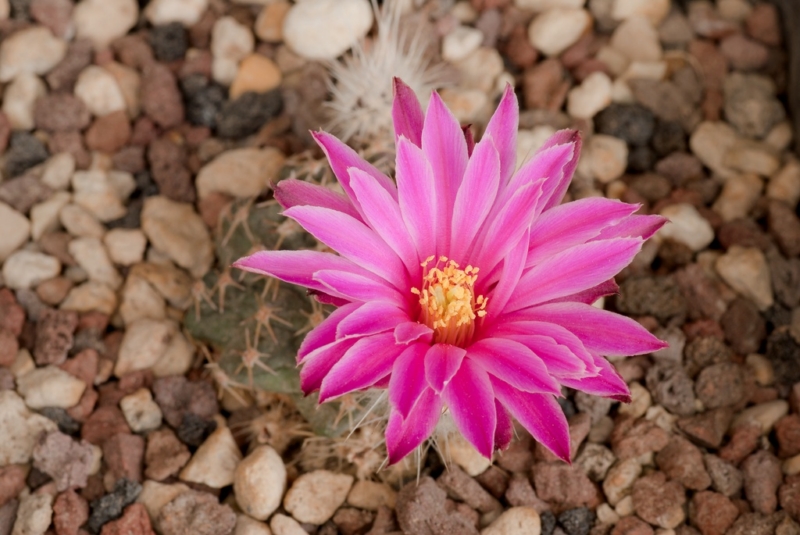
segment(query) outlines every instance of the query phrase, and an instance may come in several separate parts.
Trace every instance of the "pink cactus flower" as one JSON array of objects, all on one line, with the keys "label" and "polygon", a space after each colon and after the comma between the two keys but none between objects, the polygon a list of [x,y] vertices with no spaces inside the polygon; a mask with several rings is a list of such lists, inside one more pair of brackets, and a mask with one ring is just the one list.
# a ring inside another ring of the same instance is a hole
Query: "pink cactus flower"
[{"label": "pink cactus flower", "polygon": [[320,403],[365,388],[387,388],[390,409],[385,441],[391,463],[399,461],[430,436],[444,411],[449,411],[459,431],[486,457],[509,444],[513,431],[512,416],[556,456],[569,462],[570,446],[567,421],[556,400],[563,386],[622,401],[631,399],[626,384],[605,357],[650,353],[666,345],[632,319],[591,306],[600,297],[617,291],[613,277],[633,260],[643,243],[666,222],[662,217],[635,214],[638,206],[598,197],[560,204],[577,165],[581,143],[577,130],[557,131],[529,161],[515,170],[519,106],[512,88],[507,88],[481,140],[476,144],[434,92],[425,114],[412,91],[396,79],[393,115],[397,149],[395,183],[337,139],[324,132],[314,133],[346,195],[298,180],[281,180],[274,192],[285,213],[339,255],[313,251],[263,251],[239,260],[234,266],[308,288],[319,300],[339,307],[304,339],[298,354],[302,389],[307,393],[319,390]]}]

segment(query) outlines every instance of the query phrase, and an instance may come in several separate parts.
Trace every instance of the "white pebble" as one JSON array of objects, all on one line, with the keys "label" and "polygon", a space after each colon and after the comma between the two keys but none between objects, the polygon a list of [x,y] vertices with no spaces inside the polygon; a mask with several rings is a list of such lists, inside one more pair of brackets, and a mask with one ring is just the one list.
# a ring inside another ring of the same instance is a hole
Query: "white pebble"
[{"label": "white pebble", "polygon": [[[11,464],[26,464],[30,459],[34,447],[40,435],[46,432],[57,430],[57,426],[55,422],[39,414],[30,411],[21,397],[13,390],[0,391],[0,428],[4,433],[5,439],[0,441],[0,466],[5,466]],[[21,376],[17,378],[18,382]]]},{"label": "white pebble", "polygon": [[283,29],[284,41],[299,55],[307,59],[333,59],[341,55],[367,34],[373,23],[373,11],[367,0],[306,0],[294,4],[285,17]]},{"label": "white pebble", "polygon": [[395,509],[397,494],[391,487],[384,483],[366,480],[360,480],[354,484],[347,497],[347,503],[352,506],[361,509],[376,511],[383,506]]},{"label": "white pebble", "polygon": [[800,164],[796,160],[792,159],[779,171],[769,180],[766,190],[766,197],[779,200],[786,202],[791,206],[796,206],[800,200]]},{"label": "white pebble", "polygon": [[19,31],[4,39],[0,47],[0,82],[8,82],[12,80],[19,74],[25,72],[41,75],[47,73],[61,61],[66,54],[67,43],[55,37],[47,28],[40,26],[35,26]]},{"label": "white pebble", "polygon": [[229,428],[222,424],[215,430],[197,450],[193,456],[179,474],[180,480],[196,483],[200,483],[216,489],[233,484],[235,470],[242,458],[239,448]]},{"label": "white pebble", "polygon": [[763,181],[756,175],[747,173],[729,178],[724,184],[720,195],[711,207],[721,216],[724,221],[731,221],[737,219],[746,217],[756,204],[761,195],[763,188]]},{"label": "white pebble", "polygon": [[33,206],[30,211],[31,225],[31,235],[35,241],[48,232],[55,230],[59,225],[59,215],[63,207],[67,205],[71,199],[71,195],[67,192],[61,191],[55,193],[47,200]]},{"label": "white pebble", "polygon": [[481,531],[481,535],[539,535],[541,532],[541,519],[538,513],[533,507],[525,506],[513,507],[505,511],[486,528]]},{"label": "white pebble", "polygon": [[145,11],[145,15],[148,21],[155,26],[178,22],[187,27],[192,26],[198,22],[208,7],[208,0],[151,0],[147,5]]},{"label": "white pebble", "polygon": [[14,253],[6,259],[3,265],[2,273],[6,287],[13,289],[29,289],[44,281],[59,275],[61,271],[61,262],[55,257],[35,251],[21,250]]},{"label": "white pebble", "polygon": [[295,480],[284,499],[284,508],[299,522],[321,525],[331,518],[336,511],[344,502],[353,483],[353,477],[349,475],[336,473],[325,470],[317,470],[312,472],[303,474]]},{"label": "white pebble", "polygon": [[632,16],[621,23],[612,35],[610,44],[632,61],[659,61],[663,54],[657,31],[647,19],[641,16]]},{"label": "white pebble", "polygon": [[627,145],[623,140],[608,135],[600,134],[596,134],[589,139],[585,158],[588,158],[590,171],[593,177],[602,183],[609,183],[622,176],[627,166],[628,158],[628,149]]},{"label": "white pebble", "polygon": [[442,41],[442,58],[447,61],[454,62],[464,59],[477,49],[483,41],[484,37],[482,32],[475,28],[464,26],[458,26],[444,37]]},{"label": "white pebble", "polygon": [[30,130],[34,128],[34,109],[36,100],[47,93],[45,83],[36,75],[29,72],[20,72],[5,89],[3,96],[2,110],[8,119],[12,129],[17,130]]},{"label": "white pebble", "polygon": [[32,409],[42,409],[46,407],[54,407],[67,409],[76,405],[80,399],[86,387],[83,381],[54,365],[50,365],[35,370],[17,379],[17,388],[20,394],[24,397],[26,405]]},{"label": "white pebble", "polygon": [[145,388],[141,388],[135,392],[120,399],[120,407],[127,422],[133,431],[137,433],[153,430],[159,428],[162,422],[162,413],[160,407],[155,402],[149,389]]},{"label": "white pebble", "polygon": [[63,190],[68,188],[72,175],[75,170],[75,160],[71,153],[58,153],[46,161],[43,166],[41,181],[44,184],[55,190]]},{"label": "white pebble", "polygon": [[234,491],[237,503],[246,514],[258,520],[267,520],[279,507],[286,488],[287,471],[281,457],[271,446],[263,445],[258,447],[240,462],[235,471],[234,478]]},{"label": "white pebble", "polygon": [[26,488],[20,496],[19,506],[17,510],[16,517],[11,535],[44,535],[51,523],[51,519],[53,515],[53,502],[54,498],[52,494],[45,492],[31,494]]},{"label": "white pebble", "polygon": [[528,29],[528,37],[531,44],[547,56],[556,56],[560,54],[576,42],[591,27],[592,17],[586,10],[577,8],[553,8],[539,15],[533,20]]},{"label": "white pebble", "polygon": [[709,222],[703,218],[694,206],[686,203],[680,203],[667,206],[661,210],[661,215],[671,220],[658,233],[659,237],[671,239],[676,242],[684,244],[693,251],[697,252],[706,248],[714,240],[714,232]]},{"label": "white pebble", "polygon": [[97,219],[104,222],[120,218],[126,214],[126,209],[118,193],[118,189],[112,181],[108,173],[98,170],[90,170],[88,171],[76,171],[72,177],[72,185],[74,192],[74,202],[87,210]]},{"label": "white pebble", "polygon": [[307,535],[307,533],[297,521],[290,517],[282,514],[275,514],[269,523],[274,535]]},{"label": "white pebble", "polygon": [[724,122],[707,122],[700,123],[689,139],[691,151],[708,167],[723,178],[728,178],[736,174],[727,165],[725,159],[729,149],[736,143],[738,136],[735,130],[728,124]]},{"label": "white pebble", "polygon": [[75,24],[77,37],[92,41],[96,49],[106,49],[112,41],[127,34],[129,30],[135,26],[138,19],[138,4],[136,0],[82,0],[75,8],[73,12],[73,20]]},{"label": "white pebble", "polygon": [[88,281],[71,289],[64,301],[61,303],[60,308],[66,310],[73,310],[79,312],[84,312],[97,311],[109,315],[113,314],[116,309],[117,303],[117,297],[115,291],[106,285],[93,281]]},{"label": "white pebble", "polygon": [[718,258],[715,265],[717,272],[725,282],[744,297],[753,302],[759,310],[764,311],[773,305],[773,296],[770,271],[763,253],[757,248],[748,248],[734,245],[723,255]]},{"label": "white pebble", "polygon": [[251,148],[241,148],[224,152],[200,169],[195,182],[199,198],[204,198],[213,192],[220,192],[236,197],[251,197],[259,195],[266,189],[284,164],[285,158],[278,149],[268,147],[263,149]]},{"label": "white pebble", "polygon": [[567,110],[570,116],[582,119],[590,119],[600,111],[608,106],[611,102],[612,82],[608,75],[600,71],[588,75],[581,84],[571,89],[568,95]]},{"label": "white pebble", "polygon": [[118,357],[114,370],[115,376],[121,377],[133,371],[149,369],[156,365],[166,352],[173,338],[177,333],[177,325],[170,320],[155,320],[146,318],[134,322],[128,325],[120,345]]},{"label": "white pebble", "polygon": [[787,401],[783,400],[775,400],[756,405],[748,408],[741,412],[733,421],[730,428],[734,429],[748,423],[753,422],[760,424],[762,427],[762,433],[765,435],[769,433],[777,422],[787,414],[789,410],[789,405]]},{"label": "white pebble", "polygon": [[126,102],[120,87],[113,75],[103,68],[95,65],[90,65],[81,72],[74,87],[74,94],[83,101],[92,114],[96,116],[103,116],[116,111],[126,110]]},{"label": "white pebble", "polygon": [[31,223],[25,216],[8,205],[0,201],[0,229],[4,229],[0,234],[0,262],[4,261],[15,251],[28,241],[31,234]]},{"label": "white pebble", "polygon": [[79,205],[70,203],[64,206],[60,212],[60,221],[64,228],[74,237],[102,238],[105,233],[105,229],[92,214]]},{"label": "white pebble", "polygon": [[103,236],[103,241],[108,252],[109,256],[114,263],[119,265],[128,266],[141,262],[143,258],[147,243],[147,240],[143,232],[139,229],[131,229],[117,228],[109,231]]},{"label": "white pebble", "polygon": [[213,78],[218,82],[224,85],[230,85],[235,78],[239,62],[254,50],[255,40],[251,30],[238,22],[232,17],[227,16],[219,19],[214,24],[211,35],[212,69]]},{"label": "white pebble", "polygon": [[611,12],[612,18],[616,20],[625,20],[635,16],[643,16],[651,23],[653,27],[658,27],[670,12],[670,0],[614,0],[613,6]]}]

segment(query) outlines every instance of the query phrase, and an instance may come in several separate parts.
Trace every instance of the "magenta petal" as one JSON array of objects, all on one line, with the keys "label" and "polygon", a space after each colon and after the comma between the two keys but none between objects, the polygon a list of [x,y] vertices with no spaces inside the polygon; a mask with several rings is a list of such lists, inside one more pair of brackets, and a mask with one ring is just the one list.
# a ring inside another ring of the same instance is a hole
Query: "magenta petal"
[{"label": "magenta petal", "polygon": [[390,464],[394,464],[403,458],[420,445],[433,432],[441,414],[442,400],[432,389],[428,388],[423,391],[407,418],[403,418],[398,411],[391,411],[386,431],[386,445]]},{"label": "magenta petal", "polygon": [[433,172],[421,149],[406,139],[401,137],[397,144],[396,170],[399,206],[405,225],[415,244],[420,258],[424,259],[431,255],[436,255],[437,237],[439,232],[437,211],[440,204],[437,200],[437,195],[434,185],[435,181]]},{"label": "magenta petal", "polygon": [[492,380],[494,392],[498,399],[530,434],[559,458],[570,463],[570,441],[568,424],[563,412],[553,396],[545,394],[535,394],[518,391],[509,385],[498,380]]},{"label": "magenta petal", "polygon": [[425,377],[425,355],[430,347],[421,343],[408,346],[395,361],[392,370],[388,388],[388,396],[391,406],[400,412],[403,418],[407,417],[427,385]]},{"label": "magenta petal", "polygon": [[542,204],[537,213],[541,213],[548,195],[554,183],[558,181],[563,174],[563,170],[574,155],[575,146],[569,144],[553,146],[545,150],[541,149],[514,174],[504,189],[501,185],[501,194],[499,198],[500,206],[504,205],[519,188],[531,183],[541,182],[543,187]]},{"label": "magenta petal", "polygon": [[467,147],[467,152],[468,156],[471,156],[475,147],[475,142],[472,130],[471,125],[462,126],[462,129]]},{"label": "magenta petal", "polygon": [[336,333],[339,324],[362,305],[361,303],[352,303],[341,306],[335,310],[316,327],[309,332],[304,338],[298,351],[297,357],[298,363],[301,363],[308,354],[315,350],[336,340]]},{"label": "magenta petal", "polygon": [[520,279],[516,292],[506,307],[507,312],[521,309],[579,292],[595,286],[614,276],[624,267],[628,265],[641,248],[642,240],[634,238],[621,238],[612,240],[595,241],[572,247],[545,260],[525,272]]},{"label": "magenta petal", "polygon": [[397,325],[408,320],[407,314],[392,303],[377,301],[372,301],[364,304],[340,322],[336,330],[336,338],[370,335],[390,330],[394,330]]},{"label": "magenta petal", "polygon": [[405,300],[398,291],[382,280],[378,281],[371,277],[342,271],[328,270],[322,270],[314,273],[314,280],[321,285],[324,291],[355,301],[387,301],[401,307],[405,306]]},{"label": "magenta petal", "polygon": [[512,440],[514,432],[512,420],[508,412],[496,398],[495,400],[495,404],[497,419],[494,441],[494,445],[495,449],[502,450],[506,449]]},{"label": "magenta petal", "polygon": [[489,136],[494,140],[500,159],[500,169],[501,181],[503,185],[507,184],[515,169],[516,165],[517,134],[519,122],[519,107],[513,87],[507,84],[500,102],[485,130],[484,137]]},{"label": "magenta petal", "polygon": [[434,344],[427,352],[425,358],[425,367],[426,379],[429,386],[439,393],[444,389],[458,370],[461,365],[466,352],[463,348],[458,347],[447,344]]},{"label": "magenta petal", "polygon": [[398,203],[368,175],[360,170],[351,167],[351,185],[361,206],[366,220],[371,227],[397,254],[401,259],[412,278],[416,278],[421,270],[420,264],[415,245],[405,226]]},{"label": "magenta petal", "polygon": [[602,357],[597,357],[594,362],[600,370],[596,376],[580,378],[565,378],[561,379],[562,384],[567,387],[579,390],[590,394],[613,399],[622,402],[627,403],[631,401],[631,396],[627,385],[620,375],[612,365]]},{"label": "magenta petal", "polygon": [[369,387],[390,373],[395,360],[406,347],[394,344],[393,333],[383,333],[362,338],[357,341],[330,370],[322,382],[319,399],[321,403],[351,392]]},{"label": "magenta petal", "polygon": [[583,291],[549,301],[546,303],[563,302],[577,302],[587,304],[594,304],[599,298],[615,294],[620,290],[614,279],[609,279],[609,280]]},{"label": "magenta petal", "polygon": [[528,248],[528,239],[527,230],[515,247],[503,258],[501,274],[496,286],[490,295],[487,307],[487,317],[492,317],[499,314],[503,309],[514,292],[524,269]]},{"label": "magenta petal", "polygon": [[542,147],[539,151],[544,151],[550,148],[559,145],[573,145],[573,151],[571,159],[563,166],[562,171],[558,176],[558,180],[554,180],[548,181],[543,198],[545,211],[560,204],[568,188],[578,164],[582,143],[581,133],[577,130],[561,130],[553,135]]},{"label": "magenta petal", "polygon": [[450,382],[443,391],[442,396],[450,412],[457,427],[468,441],[473,444],[479,453],[488,459],[492,456],[497,419],[492,386],[488,374],[470,359],[466,358]]},{"label": "magenta petal", "polygon": [[321,347],[308,354],[304,359],[303,366],[300,371],[300,378],[301,388],[306,395],[320,388],[324,377],[328,374],[331,369],[358,340],[354,338],[336,341]]},{"label": "magenta petal", "polygon": [[523,344],[507,338],[486,338],[471,345],[468,350],[469,358],[490,374],[509,384],[514,388],[528,392],[560,394],[560,387],[558,383],[548,372],[547,368],[542,360]]},{"label": "magenta petal", "polygon": [[429,344],[432,339],[433,331],[425,325],[415,322],[408,321],[398,324],[394,331],[396,344],[407,344],[418,340]]},{"label": "magenta petal", "polygon": [[450,258],[460,262],[464,261],[464,257],[492,207],[497,194],[500,178],[500,163],[497,151],[491,138],[485,135],[483,139],[477,144],[474,152],[468,163],[463,179],[456,195],[454,209],[451,235]]},{"label": "magenta petal", "polygon": [[534,307],[526,311],[526,317],[536,320],[550,322],[563,326],[577,336],[588,351],[609,356],[623,356],[650,353],[668,347],[666,343],[658,339],[637,322],[627,317],[581,303],[553,303]]},{"label": "magenta petal", "polygon": [[412,89],[398,78],[394,76],[393,81],[393,93],[392,116],[395,133],[395,142],[401,135],[408,139],[417,146],[421,146],[422,142],[422,132],[424,120],[424,115],[420,103]]},{"label": "magenta petal", "polygon": [[635,237],[646,240],[653,236],[668,220],[662,216],[654,215],[632,215],[616,225],[605,229],[594,239],[598,240],[614,238]]},{"label": "magenta petal", "polygon": [[587,375],[587,364],[576,356],[567,346],[559,344],[551,337],[533,334],[528,335],[514,334],[507,337],[524,345],[542,360],[549,374],[557,378],[568,377],[582,377]]},{"label": "magenta petal", "polygon": [[296,206],[285,211],[285,215],[295,220],[314,237],[346,258],[387,280],[399,289],[407,289],[407,276],[405,268],[394,250],[388,245],[371,229],[357,220],[345,214],[325,208],[306,206]]},{"label": "magenta petal", "polygon": [[347,197],[328,188],[296,179],[285,179],[274,185],[275,197],[283,208],[288,208],[295,206],[320,206],[345,213],[356,219],[361,220],[361,216]]},{"label": "magenta petal", "polygon": [[[595,364],[595,360],[591,353],[584,347],[582,341],[574,334],[563,326],[553,323],[541,321],[520,320],[526,316],[527,310],[509,317],[500,318],[495,326],[488,331],[487,335],[496,337],[507,336],[511,337],[536,335],[551,338],[558,344],[567,348],[577,360],[583,363],[586,374],[594,374],[599,371]],[[547,348],[532,346],[531,348],[536,354],[538,350],[543,351]],[[519,338],[521,342],[527,345],[530,340]],[[563,358],[565,357],[556,355],[555,358]]]}]

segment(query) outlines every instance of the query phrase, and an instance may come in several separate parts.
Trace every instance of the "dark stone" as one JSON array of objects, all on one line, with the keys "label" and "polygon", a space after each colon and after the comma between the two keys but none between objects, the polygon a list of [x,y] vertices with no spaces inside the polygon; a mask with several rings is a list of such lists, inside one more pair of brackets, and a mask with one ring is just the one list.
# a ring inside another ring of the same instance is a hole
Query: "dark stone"
[{"label": "dark stone", "polygon": [[103,525],[122,516],[124,508],[134,502],[141,492],[142,488],[140,484],[123,478],[116,481],[113,492],[91,502],[91,514],[86,526],[91,533],[99,533]]},{"label": "dark stone", "polygon": [[781,303],[787,307],[792,308],[800,304],[800,259],[796,258],[787,259],[782,256],[776,248],[769,248],[766,253],[766,258],[769,266],[772,283],[776,299]]},{"label": "dark stone", "polygon": [[658,254],[663,266],[670,270],[674,270],[688,265],[693,261],[694,253],[690,248],[684,244],[670,239],[665,239],[660,245]]},{"label": "dark stone", "polygon": [[630,187],[645,199],[652,203],[660,200],[670,195],[672,188],[672,184],[666,177],[653,173],[644,173],[633,178],[630,183]]},{"label": "dark stone", "polygon": [[664,157],[674,152],[684,152],[687,150],[686,135],[684,129],[678,122],[658,120],[651,141],[651,146],[660,157]]},{"label": "dark stone", "polygon": [[38,411],[46,417],[55,422],[62,433],[75,437],[79,437],[81,428],[81,424],[70,416],[65,409],[54,407],[47,407]]},{"label": "dark stone", "polygon": [[546,511],[540,514],[541,524],[541,535],[552,535],[555,529],[557,521],[554,515],[551,511]]},{"label": "dark stone", "polygon": [[717,232],[717,237],[724,249],[727,249],[735,245],[746,247],[753,247],[765,250],[769,245],[770,241],[769,237],[759,226],[754,220],[748,218],[746,219],[738,219],[724,223],[719,228]]},{"label": "dark stone", "polygon": [[649,170],[653,168],[657,160],[657,156],[653,150],[645,145],[641,147],[632,147],[628,153],[627,171],[633,173],[641,173]]},{"label": "dark stone", "polygon": [[217,116],[217,134],[221,137],[225,138],[240,139],[256,132],[266,123],[281,112],[283,106],[282,97],[280,91],[276,89],[265,93],[246,92],[235,100],[225,103]]},{"label": "dark stone", "polygon": [[26,479],[26,484],[32,491],[53,480],[49,475],[41,471],[37,467],[32,467]]},{"label": "dark stone", "polygon": [[[141,227],[140,222],[140,218],[144,200],[143,198],[138,198],[129,202],[126,215],[119,219],[108,222],[106,225],[109,229],[118,228],[135,229]],[[149,174],[145,172],[144,174]]]},{"label": "dark stone", "polygon": [[195,74],[182,79],[180,85],[184,96],[187,120],[195,125],[212,128],[216,127],[217,116],[227,99],[227,92],[223,87],[206,79],[203,75]]},{"label": "dark stone", "polygon": [[684,351],[685,357],[684,368],[689,377],[694,377],[703,369],[712,365],[731,361],[732,353],[729,347],[721,340],[715,336],[698,336],[690,341],[686,346]]},{"label": "dark stone", "polygon": [[682,317],[686,315],[686,306],[683,296],[673,278],[669,277],[656,277],[638,276],[626,279],[620,286],[620,290],[616,302],[617,308],[622,312],[634,315],[651,315],[663,321],[676,317]]},{"label": "dark stone", "polygon": [[30,168],[35,166],[43,162],[48,158],[49,154],[46,147],[38,138],[27,132],[20,132],[18,131],[11,134],[9,146],[5,156],[5,168],[7,177],[12,178],[20,175]]},{"label": "dark stone", "polygon": [[181,59],[185,56],[188,45],[188,42],[185,30],[182,24],[175,22],[166,25],[156,26],[150,31],[150,44],[157,59],[166,62],[171,62]]},{"label": "dark stone", "polygon": [[30,8],[31,0],[10,0],[11,16],[13,19],[20,20],[30,20]]},{"label": "dark stone", "polygon": [[630,145],[638,147],[647,145],[653,135],[655,124],[654,114],[639,104],[623,104],[613,103],[594,117],[596,132],[609,135],[622,139]]},{"label": "dark stone", "polygon": [[217,425],[214,420],[207,420],[201,417],[191,413],[184,413],[181,423],[176,432],[177,436],[185,444],[196,447],[201,445],[210,434],[216,429]]},{"label": "dark stone", "polygon": [[694,385],[681,366],[656,365],[649,369],[646,376],[646,384],[656,402],[675,414],[683,416],[689,416],[695,413],[695,402]]},{"label": "dark stone", "polygon": [[726,339],[730,344],[734,352],[744,355],[758,351],[762,341],[766,336],[766,325],[758,310],[750,300],[742,298],[736,298],[730,305],[722,317],[720,322],[725,334]]},{"label": "dark stone", "polygon": [[775,375],[777,381],[788,386],[800,381],[800,346],[791,335],[788,327],[779,327],[772,332],[767,341],[767,347],[766,356],[772,363]]},{"label": "dark stone", "polygon": [[569,399],[565,397],[561,397],[556,399],[565,415],[568,418],[575,415],[577,412],[574,403]]},{"label": "dark stone", "polygon": [[558,523],[568,535],[587,535],[591,529],[595,518],[595,513],[585,506],[564,511],[558,517]]}]

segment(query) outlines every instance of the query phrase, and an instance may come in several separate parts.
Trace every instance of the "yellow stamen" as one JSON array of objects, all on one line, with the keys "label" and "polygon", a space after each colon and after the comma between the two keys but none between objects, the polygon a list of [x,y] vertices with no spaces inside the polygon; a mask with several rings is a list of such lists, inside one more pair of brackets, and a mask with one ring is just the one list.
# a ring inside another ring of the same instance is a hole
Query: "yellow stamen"
[{"label": "yellow stamen", "polygon": [[421,308],[420,321],[434,330],[434,343],[446,343],[462,346],[470,340],[474,332],[475,319],[486,316],[487,299],[483,296],[475,296],[474,287],[479,269],[470,265],[463,269],[454,261],[441,256],[433,267],[428,270],[427,265],[436,258],[432,256],[421,263],[423,270],[423,283],[421,289],[412,288],[411,293],[418,295]]}]

